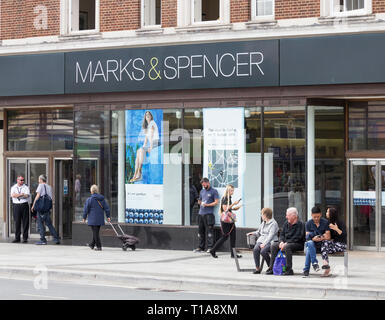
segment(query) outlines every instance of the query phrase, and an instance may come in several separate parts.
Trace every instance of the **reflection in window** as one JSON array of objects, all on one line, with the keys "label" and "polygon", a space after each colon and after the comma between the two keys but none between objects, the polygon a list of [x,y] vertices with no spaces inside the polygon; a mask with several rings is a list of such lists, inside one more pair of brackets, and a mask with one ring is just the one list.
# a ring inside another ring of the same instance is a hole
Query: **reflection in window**
[{"label": "reflection in window", "polygon": [[383,150],[385,147],[385,102],[381,101],[369,101],[365,102],[354,102],[349,104],[349,149],[357,151],[360,150]]},{"label": "reflection in window", "polygon": [[48,151],[73,150],[73,113],[72,109],[62,109],[60,110],[37,110],[31,111],[27,110],[7,111],[8,147],[8,151]]},{"label": "reflection in window", "polygon": [[212,21],[219,20],[220,16],[220,0],[193,0],[194,6],[194,22],[208,21]]},{"label": "reflection in window", "polygon": [[320,207],[324,214],[328,205],[336,207],[340,218],[344,220],[344,129],[344,107],[323,107],[319,106],[315,108],[315,200],[315,204]]},{"label": "reflection in window", "polygon": [[302,220],[307,221],[305,209],[306,205],[305,182],[305,111],[305,107],[289,107],[291,108],[266,107],[264,110],[264,147],[265,157],[264,161],[265,171],[265,184],[264,189],[265,201],[264,206],[273,208],[274,217],[281,226],[284,222],[287,207],[296,207]]}]

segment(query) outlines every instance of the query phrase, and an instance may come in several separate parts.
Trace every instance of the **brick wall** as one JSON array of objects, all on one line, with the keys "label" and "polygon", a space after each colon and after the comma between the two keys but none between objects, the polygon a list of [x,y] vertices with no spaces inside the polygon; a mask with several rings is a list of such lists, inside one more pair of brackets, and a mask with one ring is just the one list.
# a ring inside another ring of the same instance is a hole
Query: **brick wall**
[{"label": "brick wall", "polygon": [[[43,36],[58,35],[60,32],[60,0],[8,0],[4,1],[1,1],[1,31],[0,36],[2,40],[9,39],[17,39],[30,37]],[[34,22],[35,18],[39,16],[42,12],[34,13],[34,8],[40,5],[44,5],[47,9],[47,29],[39,29],[35,27]]]},{"label": "brick wall", "polygon": [[277,20],[280,19],[298,18],[319,17],[320,15],[320,0],[275,0],[275,17]]},{"label": "brick wall", "polygon": [[373,13],[385,13],[385,0],[373,0],[372,5],[372,9]]},{"label": "brick wall", "polygon": [[163,28],[170,27],[176,27],[177,25],[177,0],[162,0],[161,3],[161,18],[162,22],[161,23]]},{"label": "brick wall", "polygon": [[251,9],[250,0],[231,0],[230,3],[230,21],[231,23],[242,22],[246,22],[250,20],[251,13]]},{"label": "brick wall", "polygon": [[110,31],[133,30],[140,28],[141,22],[141,15],[140,11],[141,5],[141,0],[100,0],[100,31],[103,32]]}]

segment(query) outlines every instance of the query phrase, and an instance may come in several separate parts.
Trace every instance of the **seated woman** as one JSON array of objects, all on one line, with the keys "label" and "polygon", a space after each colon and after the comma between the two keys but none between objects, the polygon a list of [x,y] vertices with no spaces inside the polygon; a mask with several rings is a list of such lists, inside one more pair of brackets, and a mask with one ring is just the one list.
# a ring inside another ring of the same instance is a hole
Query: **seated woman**
[{"label": "seated woman", "polygon": [[146,111],[143,119],[142,128],[145,135],[143,146],[137,150],[136,158],[135,163],[135,172],[130,182],[134,182],[142,180],[142,169],[143,163],[145,159],[146,153],[150,154],[152,149],[159,146],[159,132],[158,127],[155,121],[151,112],[150,111]]},{"label": "seated woman", "polygon": [[329,226],[331,235],[331,239],[323,241],[321,247],[321,253],[323,261],[322,269],[325,270],[321,277],[326,277],[330,276],[330,269],[328,257],[328,254],[338,252],[343,252],[347,250],[347,235],[346,226],[338,217],[337,210],[331,206],[326,213],[326,217],[329,221]]},{"label": "seated woman", "polygon": [[252,274],[260,274],[262,270],[260,267],[260,255],[262,255],[266,262],[269,267],[270,263],[270,246],[272,241],[278,241],[278,231],[279,229],[278,224],[272,216],[272,209],[268,208],[263,208],[261,211],[261,216],[263,221],[260,226],[259,229],[254,232],[248,233],[248,235],[256,234],[256,243],[253,252],[256,269]]}]

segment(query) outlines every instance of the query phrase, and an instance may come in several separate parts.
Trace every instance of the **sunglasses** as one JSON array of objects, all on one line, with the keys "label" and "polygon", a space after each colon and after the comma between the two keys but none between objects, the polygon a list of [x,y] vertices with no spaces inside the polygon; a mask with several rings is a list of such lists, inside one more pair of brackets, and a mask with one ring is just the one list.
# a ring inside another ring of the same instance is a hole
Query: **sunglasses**
[{"label": "sunglasses", "polygon": [[19,181],[26,181],[23,179],[19,179]]}]

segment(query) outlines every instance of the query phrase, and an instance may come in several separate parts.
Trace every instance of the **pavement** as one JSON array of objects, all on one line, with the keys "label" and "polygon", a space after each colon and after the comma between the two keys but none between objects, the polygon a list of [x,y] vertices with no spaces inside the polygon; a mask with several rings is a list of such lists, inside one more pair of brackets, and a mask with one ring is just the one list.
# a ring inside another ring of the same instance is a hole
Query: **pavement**
[{"label": "pavement", "polygon": [[[316,274],[312,269],[309,278],[301,277],[305,256],[293,256],[294,276],[279,276],[260,274],[256,276],[250,272],[237,272],[234,260],[228,252],[218,252],[218,260],[205,253],[195,253],[191,251],[142,249],[124,251],[120,248],[104,247],[102,251],[95,251],[85,246],[56,245],[51,242],[45,246],[38,246],[32,243],[22,244],[0,243],[0,277],[14,279],[29,279],[35,282],[46,274],[48,281],[74,281],[78,283],[115,285],[146,290],[159,289],[174,291],[188,291],[255,296],[256,300],[259,296],[283,299],[385,299],[385,252],[349,251],[349,268],[348,277],[343,276],[343,258],[331,257],[332,278],[320,278],[321,271]],[[242,268],[254,268],[252,253],[245,252],[239,261]]]}]

